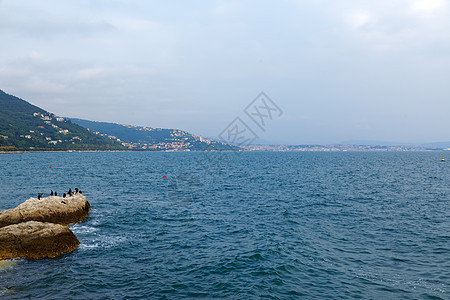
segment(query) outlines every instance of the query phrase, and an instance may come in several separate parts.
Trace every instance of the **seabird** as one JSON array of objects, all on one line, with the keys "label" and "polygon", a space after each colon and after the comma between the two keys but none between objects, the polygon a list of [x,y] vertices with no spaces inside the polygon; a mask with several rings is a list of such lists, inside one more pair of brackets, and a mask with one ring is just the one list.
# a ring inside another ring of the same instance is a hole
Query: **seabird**
[{"label": "seabird", "polygon": [[68,194],[72,194],[72,191],[70,187],[68,193]]},{"label": "seabird", "polygon": [[57,196],[57,192],[55,190],[54,196]]},{"label": "seabird", "polygon": [[66,202],[65,201],[61,201],[62,204],[66,204]]},{"label": "seabird", "polygon": [[50,196],[53,196],[54,194],[53,190],[51,190]]},{"label": "seabird", "polygon": [[65,198],[66,197],[66,193],[63,193],[63,198]]},{"label": "seabird", "polygon": [[80,191],[79,190],[78,188],[75,188],[75,192],[76,194]]},{"label": "seabird", "polygon": [[42,194],[38,194],[38,200],[40,200],[44,194],[45,193],[40,193]]}]

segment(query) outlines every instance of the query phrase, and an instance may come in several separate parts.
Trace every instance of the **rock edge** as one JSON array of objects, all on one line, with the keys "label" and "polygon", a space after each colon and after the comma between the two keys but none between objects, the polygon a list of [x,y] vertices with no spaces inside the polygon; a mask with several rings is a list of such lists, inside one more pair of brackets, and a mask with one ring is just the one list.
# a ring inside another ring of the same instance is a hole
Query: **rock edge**
[{"label": "rock edge", "polygon": [[53,258],[65,253],[77,249],[80,243],[74,234],[68,227],[58,224],[38,222],[36,221],[29,221],[23,223],[10,225],[0,228],[0,260],[16,258],[20,257],[33,259],[48,258]]},{"label": "rock edge", "polygon": [[36,198],[30,198],[15,208],[7,210],[0,211],[0,228],[14,224],[31,221],[47,222],[65,225],[79,222],[89,215],[90,205],[85,196],[81,194],[76,194],[71,197],[50,196],[39,200]]}]

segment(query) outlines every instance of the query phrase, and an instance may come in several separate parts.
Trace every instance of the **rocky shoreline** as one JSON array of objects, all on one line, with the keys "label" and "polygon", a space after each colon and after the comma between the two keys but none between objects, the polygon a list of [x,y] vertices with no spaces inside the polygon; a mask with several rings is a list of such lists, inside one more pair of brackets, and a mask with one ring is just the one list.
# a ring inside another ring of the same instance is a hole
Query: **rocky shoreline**
[{"label": "rocky shoreline", "polygon": [[52,258],[77,249],[79,241],[67,225],[79,222],[88,216],[91,208],[89,203],[82,194],[74,194],[74,196],[66,197],[51,196],[39,199],[35,198],[31,198],[26,201],[15,208],[7,210],[0,211],[0,260],[16,258],[27,258],[31,259]]}]

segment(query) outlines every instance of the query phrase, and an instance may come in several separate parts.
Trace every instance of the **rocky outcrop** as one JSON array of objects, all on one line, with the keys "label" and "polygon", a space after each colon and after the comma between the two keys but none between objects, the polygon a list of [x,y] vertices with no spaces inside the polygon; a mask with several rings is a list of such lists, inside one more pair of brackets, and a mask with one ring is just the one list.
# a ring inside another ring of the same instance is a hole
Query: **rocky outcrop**
[{"label": "rocky outcrop", "polygon": [[52,196],[40,199],[34,198],[29,199],[15,208],[7,210],[0,211],[0,260],[15,258],[28,258],[32,259],[47,258],[52,258],[74,250],[78,247],[79,241],[73,233],[66,225],[82,221],[89,214],[90,204],[82,194],[76,194],[72,196],[63,198],[56,196]]},{"label": "rocky outcrop", "polygon": [[76,194],[71,197],[67,197],[63,198],[58,196],[50,196],[39,200],[36,198],[31,198],[26,201],[15,208],[7,210],[0,211],[0,228],[10,225],[25,222],[32,221],[47,222],[65,225],[82,221],[89,214],[90,204],[82,194]]},{"label": "rocky outcrop", "polygon": [[65,226],[57,224],[30,221],[28,222],[11,225],[0,228],[0,260],[5,259],[18,258],[20,257],[33,259],[48,258],[56,257],[64,253],[75,250],[79,246],[79,241],[70,229]]}]

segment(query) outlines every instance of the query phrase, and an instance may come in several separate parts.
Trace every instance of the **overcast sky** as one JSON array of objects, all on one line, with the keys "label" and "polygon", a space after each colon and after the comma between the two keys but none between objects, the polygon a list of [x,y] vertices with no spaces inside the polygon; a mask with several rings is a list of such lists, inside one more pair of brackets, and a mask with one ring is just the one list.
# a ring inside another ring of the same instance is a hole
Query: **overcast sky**
[{"label": "overcast sky", "polygon": [[[0,0],[0,88],[58,115],[154,127],[183,129],[206,137],[215,137],[238,115],[265,141],[296,144],[313,143],[336,143],[351,140],[366,140],[410,142],[450,141],[450,0],[366,0],[180,1],[42,1]],[[284,111],[283,115],[268,124],[265,133],[251,123],[242,111],[262,90]]]}]

